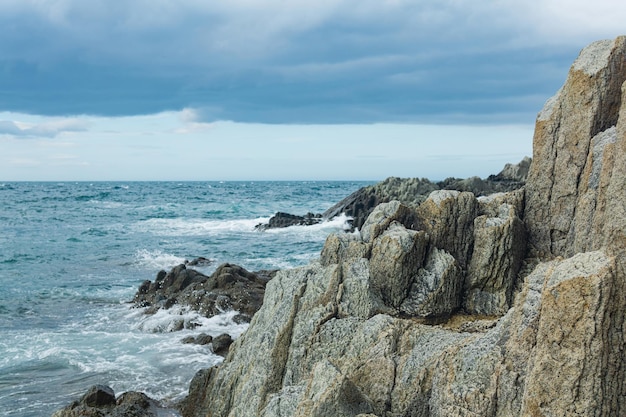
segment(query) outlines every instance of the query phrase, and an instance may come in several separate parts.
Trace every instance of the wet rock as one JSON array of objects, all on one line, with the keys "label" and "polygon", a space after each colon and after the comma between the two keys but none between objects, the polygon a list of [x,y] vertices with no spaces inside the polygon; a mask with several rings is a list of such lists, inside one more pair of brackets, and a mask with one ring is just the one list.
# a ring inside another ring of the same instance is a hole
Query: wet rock
[{"label": "wet rock", "polygon": [[293,226],[308,226],[320,223],[323,219],[321,214],[308,213],[304,216],[300,216],[282,212],[278,212],[265,224],[260,224],[255,227],[258,230],[263,230],[288,227]]},{"label": "wet rock", "polygon": [[188,336],[182,339],[181,340],[182,343],[186,344],[190,344],[207,345],[212,342],[213,337],[204,333],[200,333],[202,334],[195,336]]},{"label": "wet rock", "polygon": [[230,346],[233,342],[233,340],[230,335],[226,334],[222,334],[212,339],[212,347],[214,353],[225,357],[227,353]]},{"label": "wet rock", "polygon": [[[170,308],[175,305],[189,307],[207,317],[213,316],[229,310],[234,310],[240,313],[239,320],[248,322],[262,304],[266,284],[276,271],[261,271],[257,273],[250,272],[239,266],[230,264],[222,264],[210,277],[180,264],[167,273],[160,271],[154,282],[143,282],[134,298],[135,305],[139,307],[148,307],[147,313],[152,314],[162,308]],[[190,328],[188,323],[182,322],[177,328]]]},{"label": "wet rock", "polygon": [[173,410],[162,407],[159,402],[150,398],[145,394],[137,392],[125,392],[116,399],[113,391],[110,387],[102,385],[97,385],[90,388],[87,392],[81,399],[54,413],[52,417],[144,417],[175,416],[178,414]]}]

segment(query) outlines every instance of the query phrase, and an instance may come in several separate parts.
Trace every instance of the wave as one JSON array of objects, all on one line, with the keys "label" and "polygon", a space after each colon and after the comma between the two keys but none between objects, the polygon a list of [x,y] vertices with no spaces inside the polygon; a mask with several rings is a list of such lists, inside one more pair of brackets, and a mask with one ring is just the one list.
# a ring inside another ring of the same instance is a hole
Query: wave
[{"label": "wave", "polygon": [[129,314],[127,318],[132,319],[134,323],[131,328],[147,333],[170,333],[176,331],[182,327],[184,331],[177,331],[181,334],[181,338],[190,334],[206,333],[214,337],[227,332],[231,337],[236,338],[240,336],[247,328],[248,324],[235,322],[235,318],[239,313],[235,311],[227,311],[213,317],[207,318],[195,311],[187,307],[173,307],[169,309],[161,309],[154,314],[150,315],[144,315],[145,309],[138,309]]},{"label": "wave", "polygon": [[145,220],[135,224],[134,227],[137,231],[150,233],[159,236],[192,236],[221,235],[227,233],[245,233],[254,232],[257,224],[269,222],[269,217],[260,217],[253,219],[221,220],[187,219],[177,218],[162,218]]},{"label": "wave", "polygon": [[349,223],[353,218],[344,214],[342,214],[329,220],[325,220],[317,224],[306,226],[290,226],[285,228],[267,229],[263,232],[276,234],[285,233],[307,233],[330,232],[340,230],[348,231],[351,228]]},{"label": "wave", "polygon": [[143,268],[157,270],[167,270],[180,264],[184,263],[186,259],[172,254],[166,253],[160,250],[153,250],[141,249],[136,252],[135,257],[135,264]]}]

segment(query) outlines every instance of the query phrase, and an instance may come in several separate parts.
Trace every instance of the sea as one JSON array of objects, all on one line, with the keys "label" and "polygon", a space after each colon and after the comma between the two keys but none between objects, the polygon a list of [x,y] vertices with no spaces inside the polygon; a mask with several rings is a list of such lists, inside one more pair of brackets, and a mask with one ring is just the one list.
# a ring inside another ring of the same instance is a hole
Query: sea
[{"label": "sea", "polygon": [[208,275],[224,262],[235,263],[249,270],[294,268],[317,258],[327,236],[347,228],[347,217],[341,216],[316,225],[259,231],[254,227],[279,211],[302,215],[308,212],[320,213],[369,182],[336,181],[280,182],[28,182],[0,183],[0,415],[15,417],[45,416],[79,398],[92,384],[108,384],[117,394],[132,390],[141,391],[170,405],[186,396],[189,382],[198,370],[218,364],[223,359],[213,354],[209,347],[182,343],[183,337],[205,333],[215,336],[225,333],[237,338],[248,326],[234,322],[235,312],[226,312],[211,318],[195,317],[200,326],[192,330],[173,331],[173,325],[181,316],[194,317],[196,313],[179,308],[148,315],[130,303],[139,285],[145,280],[153,280],[158,272],[199,257],[211,259],[211,263],[197,269]]}]

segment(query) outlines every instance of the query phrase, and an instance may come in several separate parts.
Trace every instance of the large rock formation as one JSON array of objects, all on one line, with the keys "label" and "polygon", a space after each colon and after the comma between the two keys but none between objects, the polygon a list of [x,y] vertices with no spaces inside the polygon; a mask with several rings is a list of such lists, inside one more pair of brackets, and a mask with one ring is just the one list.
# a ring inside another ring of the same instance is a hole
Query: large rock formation
[{"label": "large rock formation", "polygon": [[610,233],[608,229],[613,221],[608,205],[612,203],[606,199],[608,194],[624,202],[623,193],[609,193],[608,187],[623,187],[623,177],[612,178],[614,170],[619,171],[622,165],[623,127],[624,121],[616,128],[622,107],[622,86],[626,78],[626,63],[624,59],[626,39],[621,37],[613,41],[599,41],[585,48],[571,67],[567,81],[557,94],[548,101],[538,117],[533,142],[534,161],[530,170],[527,188],[527,205],[525,218],[530,230],[532,248],[542,257],[565,256],[602,247]]},{"label": "large rock formation", "polygon": [[[620,89],[626,77],[626,39],[598,42],[585,49],[572,67],[565,85],[538,116],[534,156],[526,189],[478,199],[470,193],[437,191],[415,207],[395,202],[380,206],[364,220],[360,233],[330,236],[319,260],[304,267],[280,272],[268,283],[263,306],[253,318],[248,330],[234,343],[224,364],[197,372],[181,410],[185,416],[237,417],[408,416],[626,416],[626,195],[626,111]],[[521,266],[528,234],[534,259]],[[517,279],[520,266],[526,277]]]},{"label": "large rock formation", "polygon": [[371,186],[361,188],[321,214],[325,218],[332,218],[344,213],[352,219],[352,227],[360,229],[377,205],[396,200],[409,207],[415,208],[425,201],[433,191],[442,190],[452,190],[462,192],[470,192],[477,196],[483,196],[495,193],[503,193],[519,189],[524,186],[527,177],[531,159],[527,157],[517,164],[507,164],[499,174],[489,176],[486,180],[478,177],[471,177],[466,179],[450,178],[437,182],[433,182],[424,178],[404,178],[390,177],[379,183]]}]

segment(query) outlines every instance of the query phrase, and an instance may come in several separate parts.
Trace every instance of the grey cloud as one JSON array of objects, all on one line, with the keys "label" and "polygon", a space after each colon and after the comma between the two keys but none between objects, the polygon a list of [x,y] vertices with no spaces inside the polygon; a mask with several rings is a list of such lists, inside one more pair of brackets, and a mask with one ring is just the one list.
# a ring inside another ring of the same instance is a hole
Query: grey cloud
[{"label": "grey cloud", "polygon": [[88,114],[111,115],[144,114],[192,107],[201,109],[198,121],[226,120],[275,123],[338,123],[388,121],[426,121],[453,116],[453,121],[480,119],[528,120],[557,87],[582,44],[539,41],[527,8],[508,6],[506,2],[436,1],[327,0],[319,2],[264,0],[233,0],[226,2],[145,0],[133,1],[110,0],[46,2],[8,0],[0,6],[0,109],[52,115]]}]

